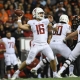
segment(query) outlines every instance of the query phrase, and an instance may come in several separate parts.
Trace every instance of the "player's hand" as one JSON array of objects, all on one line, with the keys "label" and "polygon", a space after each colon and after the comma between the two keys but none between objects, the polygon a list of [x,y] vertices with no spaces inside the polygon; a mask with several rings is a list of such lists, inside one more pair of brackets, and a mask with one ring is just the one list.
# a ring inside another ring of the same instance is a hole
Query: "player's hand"
[{"label": "player's hand", "polygon": [[23,16],[18,16],[18,20],[22,20],[20,19],[24,16],[22,15]]}]

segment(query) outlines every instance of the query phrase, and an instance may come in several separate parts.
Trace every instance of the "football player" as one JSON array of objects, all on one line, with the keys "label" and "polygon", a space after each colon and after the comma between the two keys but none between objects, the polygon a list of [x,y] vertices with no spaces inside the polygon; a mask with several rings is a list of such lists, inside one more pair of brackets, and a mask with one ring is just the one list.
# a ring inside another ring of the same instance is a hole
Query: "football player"
[{"label": "football player", "polygon": [[53,25],[49,24],[51,25],[48,24],[53,21],[53,17],[51,16],[47,16],[49,17],[45,19],[44,17],[44,13],[45,13],[43,9],[38,7],[34,9],[33,8],[32,14],[34,19],[33,20],[29,20],[27,23],[27,24],[22,25],[21,21],[21,17],[23,16],[18,17],[18,24],[19,28],[23,29],[24,30],[32,30],[33,34],[33,46],[32,44],[31,49],[26,60],[26,61],[23,62],[19,68],[14,74],[11,79],[11,80],[15,80],[17,76],[23,68],[27,65],[31,64],[31,63],[35,58],[36,55],[40,52],[41,52],[46,56],[48,57],[48,61],[50,62],[51,67],[53,71],[56,71],[56,66],[54,66],[54,57],[53,52],[48,43],[47,44],[48,32],[48,25],[51,26]]},{"label": "football player", "polygon": [[11,37],[11,32],[7,31],[6,33],[6,37],[2,38],[2,40],[5,44],[6,52],[4,54],[6,67],[7,75],[8,78],[11,78],[11,74],[10,73],[11,69],[11,65],[13,65],[15,72],[18,68],[17,63],[17,58],[15,53],[16,53],[15,39],[14,37]]},{"label": "football player", "polygon": [[66,42],[66,41],[70,39],[76,37],[74,36],[78,36],[78,40],[76,45],[75,48],[74,48],[69,56],[69,57],[65,62],[61,68],[58,72],[59,75],[61,75],[66,68],[71,64],[71,62],[75,61],[76,59],[80,54],[80,48],[79,50],[80,44],[80,25],[79,25],[76,31],[75,31],[66,37],[63,41],[65,44]]}]

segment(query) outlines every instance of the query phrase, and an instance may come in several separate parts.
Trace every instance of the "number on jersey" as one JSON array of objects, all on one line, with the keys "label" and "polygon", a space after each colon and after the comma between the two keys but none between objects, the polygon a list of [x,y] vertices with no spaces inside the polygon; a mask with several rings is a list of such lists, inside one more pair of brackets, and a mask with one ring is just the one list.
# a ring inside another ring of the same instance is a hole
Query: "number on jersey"
[{"label": "number on jersey", "polygon": [[64,26],[58,26],[58,31],[53,31],[53,35],[61,35],[62,31],[62,27]]},{"label": "number on jersey", "polygon": [[37,34],[44,34],[45,33],[44,26],[43,24],[38,24],[40,25],[36,25]]},{"label": "number on jersey", "polygon": [[14,48],[14,42],[8,42],[9,46],[9,48]]}]

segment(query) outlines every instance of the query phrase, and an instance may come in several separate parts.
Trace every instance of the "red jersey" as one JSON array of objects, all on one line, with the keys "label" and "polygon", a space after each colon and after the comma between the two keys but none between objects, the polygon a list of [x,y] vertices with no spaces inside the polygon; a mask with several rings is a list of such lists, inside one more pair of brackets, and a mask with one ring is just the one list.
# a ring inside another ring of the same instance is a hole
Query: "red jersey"
[{"label": "red jersey", "polygon": [[[0,50],[5,49],[5,46],[3,42],[0,42]],[[0,53],[0,59],[4,58],[4,54],[2,53]]]}]

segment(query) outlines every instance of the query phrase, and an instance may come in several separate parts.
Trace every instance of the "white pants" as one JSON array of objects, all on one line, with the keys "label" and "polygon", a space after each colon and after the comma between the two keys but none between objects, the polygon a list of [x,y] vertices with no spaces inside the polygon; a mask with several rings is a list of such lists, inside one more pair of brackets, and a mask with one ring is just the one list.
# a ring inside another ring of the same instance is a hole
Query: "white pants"
[{"label": "white pants", "polygon": [[28,65],[34,60],[36,56],[39,52],[43,53],[47,58],[48,56],[49,61],[54,60],[54,55],[52,50],[49,45],[50,44],[45,44],[47,45],[43,44],[45,45],[38,44],[34,44],[36,45],[32,46],[27,58],[26,63]]},{"label": "white pants", "polygon": [[10,64],[15,65],[19,62],[18,61],[17,58],[14,52],[14,54],[10,54],[6,53],[4,54],[5,60],[6,67],[8,65],[12,65]]},{"label": "white pants", "polygon": [[72,51],[72,52],[69,57],[70,60],[73,61],[80,55],[80,43],[77,43],[77,44],[73,50]]},{"label": "white pants", "polygon": [[61,42],[52,42],[51,44],[50,42],[50,47],[51,47],[55,55],[58,54],[59,54],[65,58],[68,58],[71,53],[71,50],[70,49],[65,43]]}]

